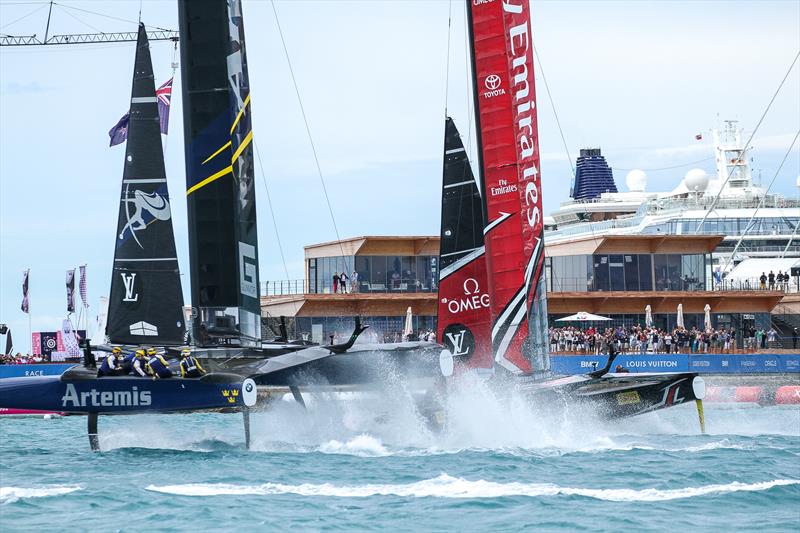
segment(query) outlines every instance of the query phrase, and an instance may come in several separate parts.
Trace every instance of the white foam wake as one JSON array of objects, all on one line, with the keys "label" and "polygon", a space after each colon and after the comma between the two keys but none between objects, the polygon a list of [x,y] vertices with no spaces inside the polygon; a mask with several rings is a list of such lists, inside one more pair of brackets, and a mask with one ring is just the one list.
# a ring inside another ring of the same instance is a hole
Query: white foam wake
[{"label": "white foam wake", "polygon": [[319,451],[323,453],[334,454],[343,454],[370,457],[377,457],[389,455],[389,453],[380,440],[370,435],[362,434],[351,439],[346,442],[342,442],[335,439],[323,444],[319,447]]},{"label": "white foam wake", "polygon": [[151,485],[146,488],[150,491],[187,496],[256,495],[293,494],[303,496],[315,496],[359,498],[375,496],[462,498],[538,497],[564,495],[574,495],[610,501],[660,501],[685,498],[711,494],[719,494],[743,491],[763,491],[779,486],[800,484],[800,480],[775,480],[749,484],[740,482],[663,490],[652,488],[638,490],[634,489],[601,489],[561,487],[551,484],[519,483],[499,483],[483,480],[473,481],[442,474],[435,478],[408,484],[373,484],[342,486],[330,484],[308,484],[292,485],[269,483],[259,485],[207,484],[202,483],[160,486]]},{"label": "white foam wake", "polygon": [[0,504],[12,503],[24,498],[33,498],[59,496],[82,490],[81,486],[61,485],[47,485],[44,486],[28,488],[8,486],[9,487],[0,487]]}]

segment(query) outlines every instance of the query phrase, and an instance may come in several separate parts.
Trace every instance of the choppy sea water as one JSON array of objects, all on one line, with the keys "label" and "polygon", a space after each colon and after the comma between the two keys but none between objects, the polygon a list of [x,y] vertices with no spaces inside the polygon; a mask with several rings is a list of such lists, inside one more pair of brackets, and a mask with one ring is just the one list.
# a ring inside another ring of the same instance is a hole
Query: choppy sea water
[{"label": "choppy sea water", "polygon": [[396,401],[353,398],[343,401],[317,396],[310,398],[307,412],[293,403],[279,401],[266,412],[253,414],[253,449],[245,451],[240,414],[210,414],[100,417],[102,454],[89,452],[85,417],[0,420],[0,530],[178,531],[205,528],[310,531],[326,530],[457,531],[626,531],[713,531],[726,530],[797,531],[800,527],[800,408],[706,406],[708,433],[700,436],[693,404],[620,422],[600,423],[578,413],[548,417],[521,403],[495,403],[465,398],[453,407],[445,432],[433,434],[412,408]]}]

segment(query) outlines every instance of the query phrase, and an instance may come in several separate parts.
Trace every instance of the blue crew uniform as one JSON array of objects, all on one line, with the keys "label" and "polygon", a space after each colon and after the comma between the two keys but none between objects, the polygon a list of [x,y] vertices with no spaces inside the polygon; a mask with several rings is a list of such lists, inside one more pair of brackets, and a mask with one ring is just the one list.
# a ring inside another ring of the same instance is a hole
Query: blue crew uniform
[{"label": "blue crew uniform", "polygon": [[136,357],[135,351],[132,351],[122,359],[122,374],[130,374],[133,369],[133,364]]},{"label": "blue crew uniform", "polygon": [[134,358],[131,365],[131,371],[134,376],[141,377],[147,377],[148,375],[147,359],[143,350],[139,350],[134,353]]},{"label": "blue crew uniform", "polygon": [[166,360],[161,355],[155,354],[148,359],[147,364],[153,379],[158,379],[171,378],[173,374]]},{"label": "blue crew uniform", "polygon": [[122,370],[121,365],[121,361],[118,353],[113,353],[105,358],[97,373],[98,377],[113,376],[120,375]]},{"label": "blue crew uniform", "polygon": [[181,355],[180,367],[181,377],[188,378],[198,378],[203,376],[206,372],[197,360],[187,352],[183,352]]}]

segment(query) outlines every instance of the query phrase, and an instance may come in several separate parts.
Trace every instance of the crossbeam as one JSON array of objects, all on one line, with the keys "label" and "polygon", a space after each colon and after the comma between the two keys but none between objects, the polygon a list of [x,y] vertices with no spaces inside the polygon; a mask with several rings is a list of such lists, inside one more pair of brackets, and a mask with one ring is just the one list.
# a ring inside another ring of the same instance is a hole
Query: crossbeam
[{"label": "crossbeam", "polygon": [[[113,42],[135,42],[138,36],[138,32],[114,32],[108,33],[66,34],[52,35],[43,41],[35,35],[27,36],[0,35],[0,46],[39,46],[85,44]],[[177,43],[180,33],[170,30],[147,31],[148,40],[153,41],[169,40]]]}]

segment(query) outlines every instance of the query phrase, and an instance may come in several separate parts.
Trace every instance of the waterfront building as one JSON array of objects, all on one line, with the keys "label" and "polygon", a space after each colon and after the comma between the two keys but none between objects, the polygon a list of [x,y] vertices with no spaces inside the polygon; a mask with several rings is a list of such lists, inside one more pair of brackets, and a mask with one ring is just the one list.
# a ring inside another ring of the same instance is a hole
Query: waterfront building
[{"label": "waterfront building", "polygon": [[[700,169],[690,169],[672,191],[647,191],[647,174],[639,169],[628,172],[626,179],[627,191],[617,192],[612,170],[598,148],[581,150],[570,200],[545,219],[546,263],[549,320],[583,311],[612,317],[610,324],[645,324],[645,306],[650,305],[656,327],[673,328],[677,319],[677,305],[682,303],[686,327],[703,327],[705,305],[711,306],[712,326],[742,330],[775,327],[787,337],[800,322],[800,201],[774,194],[754,182],[747,153],[737,123],[728,120],[723,130],[712,132],[716,177]],[[400,332],[409,306],[414,317],[414,329],[435,329],[438,268],[439,237],[362,237],[305,247],[305,279],[264,284],[261,313],[270,325],[280,316],[291,317],[296,334],[305,333],[319,341],[333,332],[348,333],[356,314],[366,318],[380,337]],[[762,291],[760,275],[767,261],[776,273],[791,274],[791,280]],[[347,294],[333,288],[333,274],[344,271],[349,278],[357,271],[358,282],[355,288],[349,280]]]},{"label": "waterfront building", "polygon": [[[711,306],[712,325],[742,331],[748,327],[769,328],[771,312],[785,295],[783,290],[762,290],[716,285],[711,272],[715,250],[725,239],[720,235],[650,235],[606,236],[579,236],[546,243],[546,265],[549,318],[552,324],[555,319],[582,311],[611,317],[610,325],[645,324],[645,306],[651,306],[654,326],[665,328],[675,328],[678,304],[682,304],[686,328],[703,327],[705,305]],[[277,332],[278,317],[287,317],[292,335],[324,341],[332,334],[345,335],[351,330],[355,316],[361,316],[372,328],[372,340],[394,340],[403,329],[407,310],[411,307],[414,330],[435,329],[437,296],[436,277],[438,259],[439,237],[389,237],[364,236],[341,241],[310,245],[305,248],[306,276],[303,280],[268,282],[262,286],[262,314],[267,331]],[[349,280],[344,291],[339,280],[334,290],[333,275],[343,271],[351,278],[357,272],[358,283],[355,288]]]}]

